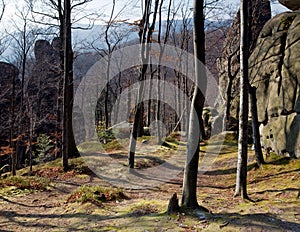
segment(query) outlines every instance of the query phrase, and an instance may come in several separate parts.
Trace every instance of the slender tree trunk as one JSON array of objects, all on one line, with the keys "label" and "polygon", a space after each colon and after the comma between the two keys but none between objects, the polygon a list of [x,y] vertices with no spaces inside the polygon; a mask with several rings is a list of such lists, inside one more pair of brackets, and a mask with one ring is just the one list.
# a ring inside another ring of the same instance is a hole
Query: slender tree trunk
[{"label": "slender tree trunk", "polygon": [[[63,97],[63,82],[62,72],[60,73],[58,84],[58,92],[57,103],[56,101],[57,106],[56,113],[57,113],[56,120],[56,152],[55,154],[56,158],[59,157],[61,157],[62,141],[61,135],[62,129],[62,115]],[[63,68],[62,66],[61,68]]]},{"label": "slender tree trunk", "polygon": [[63,94],[63,118],[62,139],[62,159],[64,172],[68,170],[68,161],[69,149],[68,145],[69,143],[68,138],[69,140],[68,133],[68,110],[69,98],[68,100],[69,94],[68,95],[69,75],[69,71],[70,71],[68,66],[69,62],[68,48],[68,29],[70,22],[70,11],[69,13],[70,6],[70,2],[69,0],[65,0],[64,11],[64,35],[62,43],[63,43],[64,55],[64,73]]},{"label": "slender tree trunk", "polygon": [[64,15],[65,19],[64,30],[65,28],[64,35],[64,94],[63,125],[63,167],[65,171],[68,170],[68,158],[69,156],[73,157],[78,156],[78,152],[76,146],[73,133],[72,117],[73,97],[74,93],[73,86],[73,53],[72,49],[71,28],[71,7],[70,0],[65,0]]},{"label": "slender tree trunk", "polygon": [[16,96],[15,89],[15,81],[17,74],[14,70],[12,84],[11,104],[11,110],[10,129],[10,147],[12,148],[11,161],[11,172],[14,177],[16,174],[16,167],[17,159],[16,155],[15,146],[13,141],[15,130],[14,132],[15,120],[15,94]]},{"label": "slender tree trunk", "polygon": [[226,92],[226,99],[227,97],[226,105],[225,114],[224,118],[223,131],[225,131],[229,129],[228,127],[229,125],[230,119],[231,99],[232,101],[231,93],[232,89],[233,79],[229,78],[229,80]]},{"label": "slender tree trunk", "polygon": [[108,104],[109,98],[108,100],[109,96],[109,78],[110,62],[110,53],[108,56],[108,64],[106,72],[106,82],[105,97],[104,109],[105,115],[105,128],[108,129],[109,127],[109,115]]},{"label": "slender tree trunk", "polygon": [[[127,93],[127,113],[128,117],[130,117],[131,111],[131,92],[130,89]],[[130,80],[128,85],[129,87],[131,83]]]},{"label": "slender tree trunk", "polygon": [[228,75],[228,83],[226,91],[226,106],[224,118],[223,127],[223,131],[229,130],[230,129],[229,126],[231,114],[230,109],[231,111],[231,104],[233,99],[232,94],[233,88],[232,90],[234,80],[238,74],[239,73],[239,69],[237,69],[233,74],[232,71],[232,60],[234,56],[238,53],[239,49],[238,47],[236,50],[231,53],[228,57],[227,73]]},{"label": "slender tree trunk", "polygon": [[248,75],[248,58],[249,54],[248,27],[248,0],[241,0],[240,10],[241,12],[241,26],[240,49],[240,103],[239,126],[238,151],[237,175],[236,178],[236,187],[234,196],[240,196],[244,199],[248,199],[247,190],[247,169],[248,147],[248,91],[249,84]]},{"label": "slender tree trunk", "polygon": [[58,11],[60,24],[60,28],[59,49],[60,47],[59,54],[60,59],[59,64],[59,75],[58,88],[57,105],[57,109],[56,128],[56,157],[60,157],[62,154],[62,132],[63,126],[62,122],[63,106],[63,97],[64,89],[63,91],[64,85],[64,35],[64,20],[63,9],[61,0],[57,0],[58,7]]},{"label": "slender tree trunk", "polygon": [[253,136],[255,151],[256,162],[259,167],[263,164],[265,164],[264,158],[263,156],[261,144],[260,139],[259,124],[258,120],[257,105],[256,92],[256,88],[254,87],[249,86],[251,110],[252,120],[252,126]]},{"label": "slender tree trunk", "polygon": [[[24,98],[24,82],[25,78],[26,62],[26,55],[27,54],[23,53],[22,66],[21,81],[21,109],[23,112]],[[23,125],[20,126],[23,127]],[[23,130],[24,129],[20,130],[23,131]],[[24,45],[25,47],[25,42]]]},{"label": "slender tree trunk", "polygon": [[156,116],[157,138],[157,144],[161,144],[162,142],[162,136],[160,128],[161,122],[160,124],[161,116],[161,90],[160,85],[161,81],[161,68],[159,65],[158,69],[158,73],[157,90],[157,94],[156,111]]},{"label": "slender tree trunk", "polygon": [[149,90],[149,99],[147,103],[147,111],[148,109],[147,114],[147,127],[150,127],[151,121],[152,111],[151,113],[152,102],[152,98],[151,100],[153,88],[152,81],[154,78],[154,73],[152,61],[150,61],[150,78],[151,78]]},{"label": "slender tree trunk", "polygon": [[[129,152],[128,156],[129,162],[129,168],[134,168],[134,159],[136,147],[136,142],[138,134],[138,130],[143,124],[144,107],[142,101],[142,94],[144,90],[144,82],[146,79],[146,74],[148,67],[149,58],[150,56],[149,51],[150,49],[149,44],[150,44],[155,25],[156,18],[158,7],[159,0],[155,0],[155,7],[154,12],[151,12],[151,8],[152,2],[151,0],[145,0],[145,5],[143,18],[141,24],[141,28],[139,34],[140,38],[141,50],[141,58],[142,66],[140,71],[139,82],[140,83],[138,91],[137,101],[137,105],[134,118],[133,127],[130,139]],[[150,14],[153,14],[153,20],[151,26],[148,28]]]},{"label": "slender tree trunk", "polygon": [[[205,71],[199,66],[198,60],[205,64],[205,44],[204,21],[204,10],[203,12],[204,0],[194,0],[194,36],[195,78],[195,86],[191,109],[190,114],[189,126],[188,141],[187,154],[187,158],[185,166],[184,177],[183,182],[182,205],[183,207],[192,208],[198,208],[199,206],[197,199],[197,179],[199,158],[200,146],[200,132],[201,128],[199,128],[201,123],[204,100],[205,93],[202,93],[198,87],[200,87],[200,83],[204,85],[206,77]],[[206,86],[202,86],[202,90],[204,90]],[[193,148],[193,145],[196,145],[196,149]]]},{"label": "slender tree trunk", "polygon": [[144,64],[140,75],[140,85],[138,90],[138,94],[137,101],[138,103],[136,107],[134,118],[133,126],[130,139],[129,152],[128,156],[129,162],[129,168],[134,168],[134,162],[135,156],[136,144],[138,135],[139,131],[138,133],[140,122],[140,120],[142,120],[141,116],[142,112],[142,108],[143,108],[141,100],[142,100],[142,94],[144,90],[144,80],[146,72],[147,66],[147,64]]},{"label": "slender tree trunk", "polygon": [[31,176],[33,173],[32,164],[33,166],[32,151],[32,141],[33,135],[35,124],[35,120],[33,118],[33,108],[31,104],[30,109],[30,125],[29,142],[29,162],[30,170],[29,175]]}]

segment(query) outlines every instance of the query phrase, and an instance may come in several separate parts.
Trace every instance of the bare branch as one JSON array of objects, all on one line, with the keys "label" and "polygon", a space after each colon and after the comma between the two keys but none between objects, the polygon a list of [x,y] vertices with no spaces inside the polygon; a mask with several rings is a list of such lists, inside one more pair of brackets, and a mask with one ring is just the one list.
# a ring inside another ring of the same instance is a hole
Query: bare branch
[{"label": "bare branch", "polygon": [[83,0],[83,1],[72,5],[71,7],[71,11],[72,10],[77,7],[83,5],[92,1],[93,0]]},{"label": "bare branch", "polygon": [[1,21],[4,14],[5,9],[6,5],[4,1],[5,0],[2,0],[2,7],[0,15],[0,21]]}]

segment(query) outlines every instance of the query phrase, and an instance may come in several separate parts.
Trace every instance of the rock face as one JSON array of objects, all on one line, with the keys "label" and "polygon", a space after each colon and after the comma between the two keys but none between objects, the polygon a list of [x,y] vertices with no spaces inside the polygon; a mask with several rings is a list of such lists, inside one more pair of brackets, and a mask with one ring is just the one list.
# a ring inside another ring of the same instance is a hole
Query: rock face
[{"label": "rock face", "polygon": [[[20,94],[21,84],[18,78],[19,71],[14,65],[4,62],[0,62],[0,139],[0,146],[8,144],[1,144],[6,142],[4,140],[8,140],[10,136],[10,129],[12,121],[13,120],[16,122],[18,115],[19,106],[20,100],[21,95]],[[14,123],[14,137],[17,132],[17,125],[18,124]],[[14,109],[14,113],[13,115],[12,106]]]},{"label": "rock face", "polygon": [[266,23],[259,36],[256,47],[253,52],[249,60],[250,74],[250,83],[257,88],[258,119],[262,124],[261,129],[264,146],[272,148],[278,155],[287,152],[292,156],[300,154],[300,137],[299,133],[300,129],[300,12],[286,12],[278,15]]},{"label": "rock face", "polygon": [[280,3],[285,6],[291,10],[296,11],[294,10],[299,10],[300,8],[300,0],[279,0]]},{"label": "rock face", "polygon": [[59,82],[61,75],[60,65],[59,44],[59,39],[54,39],[51,45],[47,40],[40,40],[36,41],[34,48],[35,60],[31,74],[29,78],[27,89],[27,94],[30,99],[37,99],[32,101],[34,114],[35,114],[37,122],[36,127],[36,133],[48,133],[54,132],[56,125],[57,103]]},{"label": "rock face", "polygon": [[[218,69],[220,74],[220,78],[219,82],[223,98],[224,98],[225,102],[229,102],[223,109],[219,109],[219,112],[225,112],[233,117],[238,118],[238,105],[239,100],[238,96],[239,92],[239,55],[240,33],[240,16],[239,11],[231,27],[228,31],[226,37],[223,50],[222,55],[219,59],[218,65]],[[251,20],[250,47],[250,52],[252,52],[256,43],[259,34],[261,30],[265,24],[271,17],[271,11],[270,2],[266,0],[250,0],[249,3],[252,10]]]}]

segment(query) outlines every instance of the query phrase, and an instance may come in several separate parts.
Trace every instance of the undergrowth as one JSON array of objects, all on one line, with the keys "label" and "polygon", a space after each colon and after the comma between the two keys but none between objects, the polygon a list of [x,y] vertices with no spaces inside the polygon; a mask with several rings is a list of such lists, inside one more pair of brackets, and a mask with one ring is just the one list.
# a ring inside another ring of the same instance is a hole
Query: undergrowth
[{"label": "undergrowth", "polygon": [[0,187],[3,188],[14,186],[16,189],[23,190],[38,190],[42,191],[47,190],[50,184],[50,179],[48,178],[32,176],[22,177],[24,176],[11,176],[0,180]]},{"label": "undergrowth", "polygon": [[75,203],[73,202],[84,203],[89,202],[99,206],[103,206],[102,205],[103,202],[114,201],[119,201],[125,199],[129,199],[129,197],[125,194],[123,190],[116,188],[106,188],[98,186],[88,186],[84,185],[70,195],[67,199],[67,203]]}]

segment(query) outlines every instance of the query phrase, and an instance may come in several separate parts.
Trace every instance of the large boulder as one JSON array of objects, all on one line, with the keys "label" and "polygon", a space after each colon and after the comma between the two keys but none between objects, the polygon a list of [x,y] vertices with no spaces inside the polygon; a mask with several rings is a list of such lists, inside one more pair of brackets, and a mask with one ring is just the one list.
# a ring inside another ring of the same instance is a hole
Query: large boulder
[{"label": "large boulder", "polygon": [[292,156],[300,154],[300,135],[299,137],[300,119],[300,12],[286,12],[278,15],[266,23],[260,34],[255,48],[249,60],[249,75],[251,85],[257,88],[257,94],[258,116],[259,122],[264,123],[261,127],[262,136],[262,140],[265,146],[273,149],[278,155],[287,152]]},{"label": "large boulder", "polygon": [[280,3],[290,9],[294,11],[295,10],[299,10],[300,8],[300,0],[279,0]]},{"label": "large boulder", "polygon": [[35,127],[36,133],[50,133],[56,130],[57,101],[58,97],[59,87],[62,71],[60,65],[60,38],[55,38],[51,43],[45,40],[37,40],[34,46],[35,62],[32,69],[31,74],[28,81],[27,90],[28,97],[31,99],[39,99],[32,102],[33,109],[33,113],[36,117],[37,122]]},{"label": "large boulder", "polygon": [[[240,67],[239,63],[240,28],[240,13],[238,12],[236,17],[234,20],[232,25],[227,32],[221,57],[219,58],[218,67],[220,77],[219,81],[221,92],[223,98],[228,104],[223,106],[218,112],[226,112],[226,109],[230,109],[230,116],[238,119],[239,97],[239,88],[240,90],[239,81],[240,77],[239,72]],[[255,46],[260,32],[265,24],[271,17],[271,10],[270,1],[266,0],[249,0],[250,9],[252,9],[251,22],[251,32],[249,37],[250,47],[250,53],[252,52]]]},{"label": "large boulder", "polygon": [[[0,146],[4,144],[10,137],[11,127],[12,120],[17,120],[19,107],[20,107],[20,102],[21,84],[19,78],[18,80],[19,71],[14,65],[4,62],[0,62]],[[14,132],[13,136],[16,136],[17,130],[17,125],[15,122],[14,127]],[[12,106],[15,109],[12,112]]]}]

